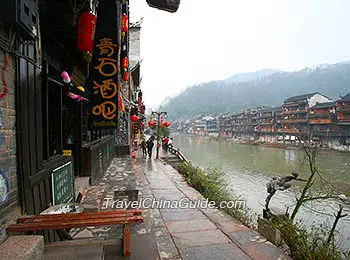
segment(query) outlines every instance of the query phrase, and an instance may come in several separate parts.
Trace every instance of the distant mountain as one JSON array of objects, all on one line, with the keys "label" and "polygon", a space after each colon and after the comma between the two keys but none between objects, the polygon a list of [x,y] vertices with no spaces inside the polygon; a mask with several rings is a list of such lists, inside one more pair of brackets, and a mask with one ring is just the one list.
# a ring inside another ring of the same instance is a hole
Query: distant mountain
[{"label": "distant mountain", "polygon": [[[226,112],[237,112],[244,109],[263,105],[268,106],[281,105],[285,99],[291,96],[303,94],[311,92],[319,92],[331,98],[335,99],[350,92],[350,62],[344,62],[336,64],[324,64],[294,72],[283,72],[271,70],[270,74],[260,73],[264,76],[258,77],[259,71],[254,78],[252,73],[247,73],[238,74],[224,81],[215,81],[194,86],[187,88],[179,95],[169,100],[162,106],[162,110],[168,111],[169,116],[175,118],[187,117],[202,114],[214,114]],[[243,77],[248,78],[251,76],[254,79],[242,82]],[[234,79],[235,77],[237,81],[230,81]]]},{"label": "distant mountain", "polygon": [[237,82],[235,83],[242,82],[253,81],[273,74],[276,73],[282,72],[282,71],[271,69],[264,69],[254,72],[242,73],[236,74],[225,80],[225,82],[229,84],[230,83]]}]

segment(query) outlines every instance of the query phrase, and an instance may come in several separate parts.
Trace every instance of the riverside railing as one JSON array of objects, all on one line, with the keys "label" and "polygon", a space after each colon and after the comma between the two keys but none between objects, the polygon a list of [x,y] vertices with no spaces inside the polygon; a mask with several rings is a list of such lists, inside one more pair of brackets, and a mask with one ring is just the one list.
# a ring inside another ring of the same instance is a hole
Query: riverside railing
[{"label": "riverside railing", "polygon": [[172,154],[178,157],[181,162],[186,162],[184,163],[190,164],[190,162],[180,150],[181,149],[172,146],[170,147],[168,147],[168,151]]}]

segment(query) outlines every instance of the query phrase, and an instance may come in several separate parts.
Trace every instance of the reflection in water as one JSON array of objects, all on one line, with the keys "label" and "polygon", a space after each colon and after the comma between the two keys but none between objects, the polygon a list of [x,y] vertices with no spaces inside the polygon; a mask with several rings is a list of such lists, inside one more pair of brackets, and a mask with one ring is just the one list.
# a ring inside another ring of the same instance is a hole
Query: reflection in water
[{"label": "reflection in water", "polygon": [[286,150],[288,149],[284,150],[285,154],[285,159],[287,162],[288,163],[289,161],[294,162],[296,161],[296,151],[294,150]]},{"label": "reflection in water", "polygon": [[[247,206],[260,215],[264,206],[264,201],[267,195],[266,184],[270,181],[272,177],[279,177],[287,175],[294,171],[300,173],[299,177],[303,179],[307,178],[309,172],[308,163],[303,151],[299,150],[293,150],[269,148],[260,146],[235,144],[231,142],[219,141],[213,141],[203,138],[198,138],[180,135],[175,135],[174,140],[175,146],[180,148],[188,158],[204,167],[216,165],[221,167],[227,175],[227,180],[232,186],[236,194],[241,196],[247,200]],[[350,191],[350,156],[347,154],[327,153],[319,156],[317,164],[323,177],[333,183],[337,188],[339,193],[345,193]],[[306,207],[302,208],[297,217],[301,218],[306,225],[310,226],[314,223],[333,223],[334,215],[338,208],[335,203],[318,202],[314,201]],[[295,204],[295,200],[296,196],[302,187],[303,182],[292,182],[292,188],[283,192],[277,192],[270,202],[271,208],[277,208],[283,210],[289,209],[290,212]],[[350,216],[341,220],[339,226],[343,235],[343,244],[350,249]],[[320,213],[310,209],[319,209]],[[345,210],[349,213],[349,208]]]}]

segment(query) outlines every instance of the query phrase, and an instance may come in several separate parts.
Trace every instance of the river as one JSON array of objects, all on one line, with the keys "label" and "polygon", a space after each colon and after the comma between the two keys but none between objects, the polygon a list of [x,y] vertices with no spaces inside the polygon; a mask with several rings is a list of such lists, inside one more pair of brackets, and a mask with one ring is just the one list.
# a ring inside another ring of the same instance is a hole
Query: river
[{"label": "river", "polygon": [[[254,145],[237,144],[233,142],[221,140],[211,140],[205,137],[197,137],[175,134],[174,136],[174,146],[180,148],[189,159],[202,167],[215,166],[221,166],[226,175],[228,183],[232,186],[235,194],[245,199],[249,209],[256,214],[262,214],[262,210],[264,206],[264,201],[267,195],[266,187],[266,183],[270,181],[272,177],[278,177],[288,175],[293,171],[300,172],[300,178],[306,179],[309,173],[308,162],[305,158],[305,154],[302,150],[270,148]],[[317,165],[320,170],[321,176],[333,184],[336,187],[338,195],[350,190],[350,155],[333,152],[322,153],[318,156]],[[313,224],[322,224],[332,225],[334,218],[333,214],[338,210],[338,204],[331,202],[313,202],[302,208],[297,216],[309,228]],[[303,182],[293,181],[291,189],[284,191],[279,191],[275,194],[270,203],[270,207],[285,210],[288,206],[292,211],[296,196],[304,183]],[[339,240],[341,244],[341,248],[350,249],[350,214],[346,218],[342,218],[338,227],[340,235]],[[345,213],[350,213],[350,207],[345,207]],[[317,183],[314,188],[325,188]]]}]

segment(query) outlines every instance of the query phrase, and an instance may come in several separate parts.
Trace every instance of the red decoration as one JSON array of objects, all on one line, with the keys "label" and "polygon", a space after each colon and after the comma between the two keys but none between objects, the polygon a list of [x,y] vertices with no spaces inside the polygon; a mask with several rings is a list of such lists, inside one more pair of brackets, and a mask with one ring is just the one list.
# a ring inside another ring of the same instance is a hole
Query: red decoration
[{"label": "red decoration", "polygon": [[133,122],[137,122],[139,119],[139,117],[135,115],[133,115],[132,117],[131,115],[131,119]]},{"label": "red decoration", "polygon": [[124,33],[128,31],[128,16],[124,13],[123,12],[122,19],[122,32],[124,32]]},{"label": "red decoration", "polygon": [[148,123],[148,124],[150,127],[156,124],[155,123],[153,120],[152,121],[151,119]]},{"label": "red decoration", "polygon": [[78,41],[77,46],[78,44],[78,49],[83,52],[88,52],[92,53],[93,52],[93,48],[94,38],[96,26],[96,16],[93,14],[89,12],[83,12],[80,16],[78,22]]},{"label": "red decoration", "polygon": [[170,122],[166,121],[166,123],[165,121],[163,125],[166,127],[169,127],[171,125]]},{"label": "red decoration", "polygon": [[128,57],[124,57],[122,63],[122,67],[123,69],[127,69],[129,65],[129,62]]},{"label": "red decoration", "polygon": [[124,74],[124,81],[128,81],[129,79],[129,74],[130,73],[126,72]]},{"label": "red decoration", "polygon": [[119,104],[119,108],[123,113],[125,110],[125,109],[122,98],[120,95]]}]

